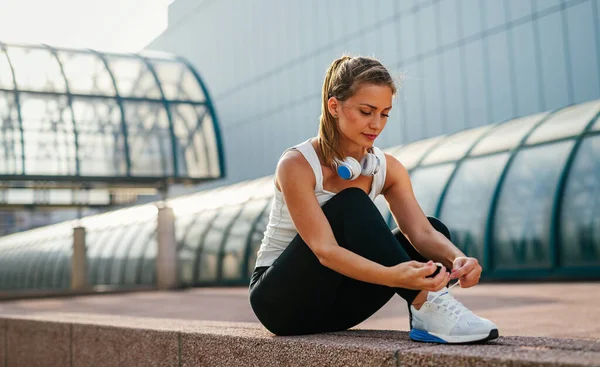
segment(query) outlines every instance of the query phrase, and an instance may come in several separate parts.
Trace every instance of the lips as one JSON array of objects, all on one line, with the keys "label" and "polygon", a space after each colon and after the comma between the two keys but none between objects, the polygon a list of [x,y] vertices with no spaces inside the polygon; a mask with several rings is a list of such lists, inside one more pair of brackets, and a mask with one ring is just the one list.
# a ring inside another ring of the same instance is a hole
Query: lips
[{"label": "lips", "polygon": [[365,136],[369,139],[374,140],[377,138],[377,135],[369,134],[362,134]]}]

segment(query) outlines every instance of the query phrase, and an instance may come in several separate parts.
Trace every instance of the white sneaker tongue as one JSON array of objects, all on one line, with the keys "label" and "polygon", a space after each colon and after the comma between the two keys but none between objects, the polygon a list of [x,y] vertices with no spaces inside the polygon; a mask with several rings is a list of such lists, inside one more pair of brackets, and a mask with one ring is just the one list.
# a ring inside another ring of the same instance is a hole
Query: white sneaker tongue
[{"label": "white sneaker tongue", "polygon": [[[447,287],[445,287],[440,290],[441,291],[433,292],[428,292],[427,301],[431,301],[436,297],[445,293],[448,293],[449,291]],[[440,296],[435,302],[436,303],[438,303],[442,301]]]}]

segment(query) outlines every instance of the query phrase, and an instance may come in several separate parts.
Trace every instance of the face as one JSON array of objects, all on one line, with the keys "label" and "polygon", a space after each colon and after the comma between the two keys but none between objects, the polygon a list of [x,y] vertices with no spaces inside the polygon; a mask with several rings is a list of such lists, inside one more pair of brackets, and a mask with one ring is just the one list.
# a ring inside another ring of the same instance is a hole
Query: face
[{"label": "face", "polygon": [[330,98],[329,103],[330,112],[338,117],[338,125],[342,141],[339,142],[344,145],[349,149],[360,146],[365,149],[372,147],[376,138],[382,131],[387,123],[388,115],[392,107],[392,100],[393,96],[392,91],[388,86],[376,85],[365,85],[360,87],[354,95],[345,101],[339,101],[334,97]]}]

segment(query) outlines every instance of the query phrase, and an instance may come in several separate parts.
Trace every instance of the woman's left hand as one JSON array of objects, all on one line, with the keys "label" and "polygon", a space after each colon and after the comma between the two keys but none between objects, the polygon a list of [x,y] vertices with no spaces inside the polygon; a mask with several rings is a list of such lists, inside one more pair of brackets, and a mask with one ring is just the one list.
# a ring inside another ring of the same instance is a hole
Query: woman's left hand
[{"label": "woman's left hand", "polygon": [[482,268],[479,264],[478,259],[471,257],[457,257],[453,263],[453,268],[449,277],[449,279],[454,279],[458,278],[460,283],[460,288],[468,288],[476,285],[479,281],[482,272]]}]

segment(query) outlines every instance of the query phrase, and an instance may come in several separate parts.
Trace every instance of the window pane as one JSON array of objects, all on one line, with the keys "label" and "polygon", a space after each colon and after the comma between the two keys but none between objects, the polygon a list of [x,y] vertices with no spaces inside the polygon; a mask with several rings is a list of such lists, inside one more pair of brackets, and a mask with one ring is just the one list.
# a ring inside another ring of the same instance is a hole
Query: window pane
[{"label": "window pane", "polygon": [[440,136],[415,142],[407,145],[403,147],[398,151],[394,152],[393,156],[399,160],[403,164],[407,170],[413,169],[420,159],[436,144],[441,140],[445,138],[445,136]]},{"label": "window pane", "polygon": [[204,120],[201,126],[201,135],[203,136],[207,146],[207,151],[209,166],[210,177],[219,177],[222,173],[220,172],[219,157],[217,147],[217,138],[216,133],[214,129],[214,123],[212,119],[209,115],[205,115]]},{"label": "window pane", "polygon": [[172,143],[169,130],[169,123],[165,109],[161,103],[147,102],[125,102],[124,106],[128,132],[128,139],[131,163],[131,174],[137,176],[169,176],[173,175]]},{"label": "window pane", "polygon": [[[445,105],[442,111],[447,121],[446,128],[446,132],[455,131],[465,127],[466,122],[465,115],[466,111],[464,105],[465,103],[463,93],[457,93],[465,88],[465,79],[462,74],[462,66],[460,52],[459,48],[451,48],[441,55],[442,59],[444,74],[444,83],[438,87],[445,89],[444,90]],[[441,2],[442,6],[449,1]]]},{"label": "window pane", "polygon": [[64,72],[68,81],[70,92],[76,94],[86,94],[114,96],[115,92],[113,81],[104,63],[97,55],[90,53],[63,51],[57,51],[57,54],[62,63]]},{"label": "window pane", "polygon": [[438,136],[449,131],[446,125],[446,116],[443,110],[444,102],[442,96],[440,82],[440,67],[441,57],[429,57],[421,62],[424,77],[423,79],[424,101],[426,108],[426,113],[425,115],[427,120],[421,122],[426,126],[427,136]]},{"label": "window pane", "polygon": [[411,180],[415,196],[423,211],[427,216],[431,216],[435,215],[435,211],[442,191],[445,186],[448,179],[455,167],[454,163],[425,168],[420,168],[414,171],[411,175]]},{"label": "window pane", "polygon": [[600,119],[597,119],[596,123],[593,125],[592,130],[595,131],[599,131],[600,129]]},{"label": "window pane", "polygon": [[[567,69],[565,65],[565,59],[564,55],[566,54],[564,36],[566,33],[562,25],[561,12],[556,12],[539,18],[536,25],[539,36],[539,50],[541,51],[540,66],[542,73],[544,101],[544,109],[553,109],[569,104],[567,76]],[[548,1],[537,1],[538,7]]]},{"label": "window pane", "polygon": [[156,237],[156,219],[154,219],[145,226],[141,228],[134,242],[131,243],[131,246],[127,254],[127,259],[124,266],[124,285],[140,284],[141,280],[141,266],[143,266],[144,255],[149,241]]},{"label": "window pane", "polygon": [[459,40],[458,27],[458,16],[457,12],[458,10],[457,1],[461,0],[447,0],[440,2],[435,6],[439,6],[440,21],[438,25],[440,28],[441,41],[442,45],[447,45],[455,43]]},{"label": "window pane", "polygon": [[519,19],[525,17],[530,17],[532,12],[532,2],[528,0],[525,1],[521,0],[508,0],[509,12],[510,20],[514,20]]},{"label": "window pane", "polygon": [[49,49],[35,48],[25,48],[17,46],[7,46],[6,49],[14,69],[17,83],[17,88],[20,90],[54,92],[66,93],[66,84],[59,65],[58,61]]},{"label": "window pane", "polygon": [[[489,73],[489,81],[490,85],[489,90],[491,97],[492,105],[490,106],[492,117],[492,122],[502,122],[514,117],[513,100],[513,91],[511,87],[511,68],[510,57],[512,57],[508,42],[507,31],[504,31],[489,35],[487,39],[489,56],[488,69],[494,71]],[[494,7],[504,8],[503,2],[496,1],[486,2],[487,8]],[[495,10],[493,13],[498,14]]]},{"label": "window pane", "polygon": [[206,236],[203,243],[199,260],[199,269],[198,278],[200,282],[205,282],[216,281],[218,276],[217,271],[220,252],[220,248],[223,238],[228,227],[242,208],[241,206],[237,205],[224,208],[219,214]]},{"label": "window pane", "polygon": [[572,141],[545,145],[527,149],[518,153],[508,172],[499,197],[494,228],[493,247],[495,268],[503,269],[548,268],[551,264],[549,244],[550,224],[552,207],[555,194],[557,181],[564,168],[565,160],[573,145]]},{"label": "window pane", "polygon": [[18,174],[23,174],[21,134],[18,118],[18,114],[14,94],[11,92],[0,91],[0,142],[2,142],[2,149],[0,149],[0,175],[7,174],[11,175]]},{"label": "window pane", "polygon": [[127,232],[129,225],[123,225],[112,230],[113,235],[109,237],[103,245],[101,250],[98,254],[97,281],[98,284],[110,284],[110,273],[111,261],[117,248],[122,244],[123,236]]},{"label": "window pane", "polygon": [[110,284],[119,284],[123,281],[124,269],[128,254],[133,242],[135,241],[145,224],[141,223],[134,223],[136,224],[127,225],[127,231],[123,236],[113,254],[110,263]]},{"label": "window pane", "polygon": [[115,100],[84,98],[74,97],[72,105],[78,132],[80,168],[81,175],[90,176],[126,176],[126,164],[123,129],[121,121],[121,111]]},{"label": "window pane", "polygon": [[194,177],[202,177],[209,174],[210,155],[206,141],[207,138],[214,138],[214,134],[208,137],[203,134],[205,128],[204,125],[212,124],[212,120],[205,106],[198,106],[183,104],[172,104],[171,108],[174,130],[176,136],[179,171],[179,176]]},{"label": "window pane", "polygon": [[67,97],[37,95],[26,93],[21,93],[21,107],[23,122],[23,130],[26,162],[25,173],[29,175],[76,175],[75,163],[76,157],[73,123],[71,111],[67,104]]},{"label": "window pane", "polygon": [[99,236],[95,237],[93,243],[90,243],[86,238],[86,243],[89,247],[89,251],[87,252],[88,264],[88,269],[89,279],[92,284],[97,285],[102,284],[98,276],[100,266],[102,262],[102,254],[111,240],[116,239],[115,233],[117,228],[111,227],[103,227]]},{"label": "window pane", "polygon": [[600,87],[598,83],[598,65],[600,61],[597,58],[597,52],[596,47],[589,47],[597,43],[594,29],[598,21],[597,17],[594,13],[594,6],[591,1],[578,4],[565,9],[566,16],[568,24],[567,28],[568,30],[567,35],[568,39],[567,52],[570,57],[570,70],[573,86],[573,103],[580,103],[597,97],[600,93]]},{"label": "window pane", "polygon": [[585,127],[596,115],[600,110],[600,101],[594,101],[572,106],[561,110],[556,113],[534,131],[527,141],[527,145],[576,135],[581,133]]},{"label": "window pane", "polygon": [[450,185],[442,207],[440,218],[449,229],[450,227],[453,242],[468,256],[474,257],[483,263],[483,246],[490,203],[500,175],[509,157],[507,153],[481,158],[469,159],[462,164]]},{"label": "window pane", "polygon": [[487,125],[479,128],[471,129],[462,131],[448,137],[442,144],[437,147],[426,157],[422,163],[423,165],[427,165],[444,162],[460,160],[472,145],[485,133],[494,126]]},{"label": "window pane", "polygon": [[250,278],[256,264],[257,253],[260,247],[269,218],[269,215],[271,207],[271,202],[262,212],[259,220],[253,228],[252,237],[250,241],[249,256],[248,262],[247,277]]},{"label": "window pane", "polygon": [[157,240],[156,232],[155,230],[146,243],[146,247],[144,253],[143,261],[142,265],[141,284],[149,285],[156,284],[156,259],[158,247]]},{"label": "window pane", "polygon": [[579,149],[570,171],[562,201],[561,224],[561,265],[568,266],[600,266],[600,179],[600,159],[600,136],[596,135],[585,139]]},{"label": "window pane", "polygon": [[483,155],[484,154],[508,150],[516,146],[533,127],[537,123],[543,119],[548,113],[543,113],[516,119],[502,124],[487,136],[483,138],[471,152],[471,156]]},{"label": "window pane", "polygon": [[[201,240],[209,226],[218,214],[218,210],[209,210],[204,211],[199,214],[194,216],[194,221],[190,225],[184,235],[180,249],[178,253],[179,266],[180,270],[180,281],[182,285],[192,285],[193,281],[193,271],[198,255],[199,248]],[[179,221],[178,217],[176,217],[176,221]]]},{"label": "window pane", "polygon": [[[526,22],[515,26],[507,31],[513,44],[513,50],[517,51],[512,53],[514,65],[515,88],[517,92],[517,116],[527,116],[543,110],[539,87],[538,73],[539,67],[536,63],[536,44],[534,32],[534,27],[531,22]],[[512,0],[514,3],[527,4],[528,2],[520,0]],[[531,4],[525,6],[531,7]]]},{"label": "window pane", "polygon": [[10,64],[6,55],[4,51],[0,47],[0,89],[7,89],[9,90],[14,89],[14,81]]},{"label": "window pane", "polygon": [[246,249],[246,243],[248,238],[251,233],[252,226],[269,200],[254,200],[244,205],[241,213],[229,232],[224,247],[223,265],[222,280],[241,280],[246,276],[245,272],[242,268],[244,261],[244,257]]},{"label": "window pane", "polygon": [[152,60],[151,62],[154,68],[162,87],[166,99],[171,100],[177,100],[203,102],[205,101],[205,96],[197,80],[188,67],[184,64],[173,62]]},{"label": "window pane", "polygon": [[[484,50],[482,40],[478,40],[466,43],[461,49],[464,53],[464,57],[466,78],[466,97],[468,98],[467,121],[467,126],[482,126],[494,122],[489,120],[488,108],[490,107],[488,104],[485,96],[490,94],[489,86],[484,81],[486,80],[485,75]],[[470,4],[478,4],[480,0],[470,1]],[[467,6],[463,5],[463,9]]]},{"label": "window pane", "polygon": [[162,99],[161,93],[151,72],[143,61],[139,59],[131,57],[125,57],[107,56],[107,61],[116,81],[118,92],[123,97],[135,97],[155,99]]}]

